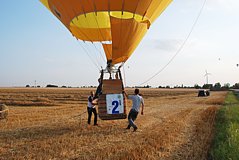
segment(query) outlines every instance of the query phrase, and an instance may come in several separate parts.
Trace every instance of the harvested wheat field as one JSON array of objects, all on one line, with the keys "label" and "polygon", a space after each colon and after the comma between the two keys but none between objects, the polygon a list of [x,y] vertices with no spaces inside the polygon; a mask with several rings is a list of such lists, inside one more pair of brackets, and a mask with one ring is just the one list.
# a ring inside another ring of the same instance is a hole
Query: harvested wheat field
[{"label": "harvested wheat field", "polygon": [[[211,92],[211,97],[197,97],[197,90],[181,90],[171,89],[167,90],[157,89],[141,89],[145,102],[145,110],[144,115],[139,115],[136,121],[140,131],[134,132],[125,129],[127,125],[127,119],[112,121],[105,121],[99,120],[99,126],[87,125],[86,121],[87,117],[86,111],[87,97],[91,89],[36,89],[0,89],[0,103],[6,104],[9,108],[8,120],[0,120],[0,160],[19,159],[104,159],[143,159],[141,160],[150,159],[174,160],[179,159],[202,160],[207,158],[207,152],[209,148],[213,134],[213,128],[216,110],[223,102],[227,92]],[[133,90],[129,88],[128,93],[133,93]],[[130,101],[127,109],[129,111]]]}]

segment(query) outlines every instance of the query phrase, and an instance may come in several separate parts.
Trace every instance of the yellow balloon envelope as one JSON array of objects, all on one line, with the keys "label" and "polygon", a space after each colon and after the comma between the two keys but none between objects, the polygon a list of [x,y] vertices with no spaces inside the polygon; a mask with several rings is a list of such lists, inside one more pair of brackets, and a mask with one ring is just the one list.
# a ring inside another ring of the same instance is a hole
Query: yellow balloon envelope
[{"label": "yellow balloon envelope", "polygon": [[[127,61],[138,45],[151,25],[156,19],[166,8],[170,4],[172,0],[41,0],[42,3],[65,25],[72,34],[74,36],[78,39],[85,41],[96,42],[102,42],[103,47],[106,55],[107,61],[111,61],[113,65],[114,64]],[[105,44],[104,41],[111,41],[113,44]]]}]

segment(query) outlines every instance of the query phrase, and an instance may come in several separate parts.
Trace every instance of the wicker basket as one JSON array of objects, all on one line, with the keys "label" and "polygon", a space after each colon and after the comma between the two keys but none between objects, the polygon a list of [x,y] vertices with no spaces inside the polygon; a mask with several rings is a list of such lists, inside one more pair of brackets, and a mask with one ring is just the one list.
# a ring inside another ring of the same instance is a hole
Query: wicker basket
[{"label": "wicker basket", "polygon": [[107,94],[122,94],[122,81],[118,79],[113,79],[115,80],[103,80],[102,92],[103,94],[99,96],[98,105],[98,110],[99,118],[103,120],[108,120],[125,119],[127,116],[126,111],[126,107],[125,96],[124,99],[124,113],[118,114],[107,114],[106,97]]}]

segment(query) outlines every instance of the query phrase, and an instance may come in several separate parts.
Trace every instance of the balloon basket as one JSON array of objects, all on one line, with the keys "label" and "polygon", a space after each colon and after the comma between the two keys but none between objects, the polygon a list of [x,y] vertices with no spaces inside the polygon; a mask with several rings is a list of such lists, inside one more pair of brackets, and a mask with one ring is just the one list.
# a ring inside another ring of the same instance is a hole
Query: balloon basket
[{"label": "balloon basket", "polygon": [[98,114],[100,119],[105,120],[110,120],[125,119],[127,118],[126,109],[126,99],[124,94],[123,93],[124,88],[120,71],[119,72],[120,79],[103,79],[103,75],[101,76],[103,80],[102,81],[102,93],[103,94],[99,95],[98,104]]}]

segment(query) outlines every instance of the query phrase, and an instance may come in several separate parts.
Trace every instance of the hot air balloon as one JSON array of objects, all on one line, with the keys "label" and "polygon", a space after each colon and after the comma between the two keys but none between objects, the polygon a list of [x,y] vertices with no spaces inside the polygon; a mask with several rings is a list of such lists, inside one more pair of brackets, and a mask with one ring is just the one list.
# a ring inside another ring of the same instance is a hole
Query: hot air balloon
[{"label": "hot air balloon", "polygon": [[[101,71],[102,93],[99,97],[98,105],[99,117],[102,119],[119,119],[126,118],[125,101],[124,95],[122,93],[124,88],[120,68],[123,65],[118,65],[127,61],[138,45],[152,24],[161,14],[173,0],[40,0],[65,26],[72,34],[76,38],[83,41],[96,42],[100,42],[104,50],[107,61],[106,67],[107,68]],[[115,73],[119,75],[119,79],[113,79],[111,75]],[[109,79],[104,79],[104,74],[106,73],[110,74]]]}]

